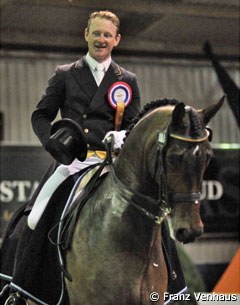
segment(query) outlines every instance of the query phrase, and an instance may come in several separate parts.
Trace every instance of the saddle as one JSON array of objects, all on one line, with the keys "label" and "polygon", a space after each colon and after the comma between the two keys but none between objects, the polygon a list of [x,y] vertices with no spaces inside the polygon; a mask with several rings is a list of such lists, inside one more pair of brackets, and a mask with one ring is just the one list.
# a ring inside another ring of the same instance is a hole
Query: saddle
[{"label": "saddle", "polygon": [[[84,172],[80,175],[80,179],[76,181],[71,194],[68,199],[68,202],[62,215],[59,224],[60,225],[62,224],[61,228],[59,228],[59,232],[61,237],[58,243],[61,243],[61,249],[65,250],[70,247],[73,233],[74,233],[76,223],[80,213],[85,204],[87,200],[91,195],[94,190],[102,181],[106,176],[108,174],[109,170],[106,160],[103,163],[94,165],[84,170]],[[63,269],[64,272],[66,272],[65,275],[70,279],[67,272]]]}]

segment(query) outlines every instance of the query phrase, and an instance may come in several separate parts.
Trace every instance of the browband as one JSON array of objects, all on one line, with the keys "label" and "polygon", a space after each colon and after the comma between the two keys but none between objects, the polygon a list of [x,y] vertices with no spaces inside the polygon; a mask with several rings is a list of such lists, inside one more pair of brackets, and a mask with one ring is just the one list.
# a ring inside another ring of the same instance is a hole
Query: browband
[{"label": "browband", "polygon": [[208,139],[210,134],[210,132],[206,129],[205,128],[206,134],[204,137],[198,138],[193,138],[184,136],[177,134],[170,133],[170,137],[174,138],[175,139],[187,142],[194,142],[194,143],[198,142],[202,142]]}]

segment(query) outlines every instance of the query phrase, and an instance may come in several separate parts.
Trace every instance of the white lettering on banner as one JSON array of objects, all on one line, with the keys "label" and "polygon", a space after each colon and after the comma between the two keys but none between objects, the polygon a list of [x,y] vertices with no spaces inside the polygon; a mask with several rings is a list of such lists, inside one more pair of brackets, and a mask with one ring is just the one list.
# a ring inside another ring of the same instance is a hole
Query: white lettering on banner
[{"label": "white lettering on banner", "polygon": [[[24,202],[30,199],[31,196],[36,189],[39,183],[37,180],[33,182],[29,180],[12,180],[14,181],[7,180],[3,180],[0,184],[0,198],[1,202],[6,202],[4,203],[12,202],[14,199],[19,202]],[[222,197],[223,193],[223,186],[219,181],[215,180],[203,180],[202,186],[201,199],[212,200],[218,200]]]},{"label": "white lettering on banner", "polygon": [[210,200],[219,200],[222,196],[224,191],[223,188],[222,184],[219,181],[215,180],[203,180],[202,186],[201,199],[201,200],[205,199]]},{"label": "white lettering on banner", "polygon": [[36,189],[39,183],[38,181],[34,181],[34,182],[27,180],[14,180],[12,181],[8,180],[4,180],[0,182],[0,201],[3,203],[8,203],[13,201],[14,199],[19,202],[24,202],[28,201],[33,193]]}]

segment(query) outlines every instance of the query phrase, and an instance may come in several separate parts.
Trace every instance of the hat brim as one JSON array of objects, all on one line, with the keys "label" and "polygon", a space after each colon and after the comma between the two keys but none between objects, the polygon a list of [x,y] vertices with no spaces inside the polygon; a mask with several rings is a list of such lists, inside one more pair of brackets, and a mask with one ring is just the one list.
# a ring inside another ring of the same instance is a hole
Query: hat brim
[{"label": "hat brim", "polygon": [[71,157],[75,158],[80,159],[78,160],[83,161],[86,159],[87,153],[87,144],[86,140],[85,135],[80,125],[74,121],[70,119],[65,118],[54,123],[51,129],[51,135],[53,135],[58,131],[61,129],[67,129],[67,131],[72,138],[74,142],[74,148],[72,154],[74,155]]}]

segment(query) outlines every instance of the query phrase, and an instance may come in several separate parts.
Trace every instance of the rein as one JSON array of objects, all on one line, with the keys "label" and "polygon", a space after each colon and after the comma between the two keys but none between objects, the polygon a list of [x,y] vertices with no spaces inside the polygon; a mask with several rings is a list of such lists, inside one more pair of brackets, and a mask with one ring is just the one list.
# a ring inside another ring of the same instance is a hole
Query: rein
[{"label": "rein", "polygon": [[[161,223],[163,219],[169,215],[171,211],[171,207],[167,206],[165,201],[163,199],[162,201],[154,199],[151,197],[143,194],[139,192],[133,192],[117,177],[113,163],[110,167],[110,172],[113,178],[113,179],[118,186],[120,186],[118,190],[121,189],[120,193],[126,200],[127,198],[127,202],[135,208],[142,214],[152,220],[157,224]],[[157,209],[159,213],[154,213]],[[143,206],[147,204],[147,207]]]}]

